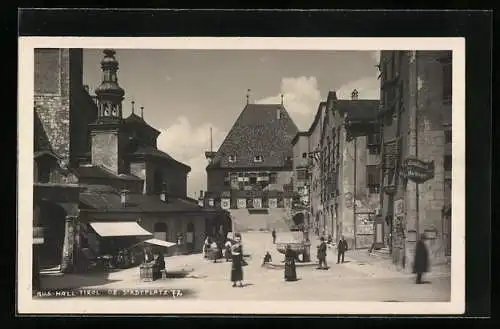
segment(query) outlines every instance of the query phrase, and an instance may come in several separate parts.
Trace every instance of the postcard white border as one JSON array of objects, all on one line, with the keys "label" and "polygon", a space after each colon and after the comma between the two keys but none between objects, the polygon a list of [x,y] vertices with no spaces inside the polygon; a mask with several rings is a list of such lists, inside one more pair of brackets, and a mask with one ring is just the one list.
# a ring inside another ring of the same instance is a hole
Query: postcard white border
[{"label": "postcard white border", "polygon": [[[18,183],[18,281],[17,285],[18,313],[48,314],[55,311],[59,314],[101,313],[116,314],[128,313],[151,314],[179,313],[274,314],[452,314],[462,314],[465,310],[465,38],[238,38],[194,38],[182,37],[166,38],[144,37],[132,38],[100,37],[19,37],[18,132],[18,164],[19,168]],[[182,300],[158,302],[144,299],[130,300],[71,299],[65,300],[33,299],[31,293],[33,190],[32,174],[33,170],[33,140],[34,48],[56,48],[172,49],[246,49],[291,50],[362,50],[369,51],[393,49],[402,50],[453,50],[453,97],[452,138],[453,156],[452,177],[453,181],[452,198],[452,210],[453,214],[452,229],[451,296],[450,302],[403,302],[399,303],[365,302],[255,301],[230,301]]]}]

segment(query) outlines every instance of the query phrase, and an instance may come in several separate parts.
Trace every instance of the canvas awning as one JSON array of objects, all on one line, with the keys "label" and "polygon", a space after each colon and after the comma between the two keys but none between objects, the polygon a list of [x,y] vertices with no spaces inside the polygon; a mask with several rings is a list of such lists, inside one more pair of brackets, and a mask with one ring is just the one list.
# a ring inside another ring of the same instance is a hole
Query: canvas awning
[{"label": "canvas awning", "polygon": [[149,232],[144,229],[138,224],[135,222],[128,221],[130,222],[98,222],[90,223],[90,225],[100,237],[109,237],[132,236],[152,236],[153,234]]},{"label": "canvas awning", "polygon": [[171,247],[176,245],[176,243],[166,241],[158,239],[153,238],[151,239],[146,240],[143,242],[150,244],[165,247]]}]

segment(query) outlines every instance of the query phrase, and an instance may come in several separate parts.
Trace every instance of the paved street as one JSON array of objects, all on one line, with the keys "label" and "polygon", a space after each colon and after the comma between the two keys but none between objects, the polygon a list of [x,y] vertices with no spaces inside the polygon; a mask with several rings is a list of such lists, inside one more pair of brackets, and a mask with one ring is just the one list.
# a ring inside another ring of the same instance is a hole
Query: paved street
[{"label": "paved street", "polygon": [[[428,274],[428,284],[416,285],[412,275],[395,271],[386,259],[375,256],[368,256],[366,251],[351,251],[346,254],[346,264],[335,264],[335,250],[329,251],[328,258],[329,270],[318,270],[313,266],[297,267],[299,282],[284,282],[282,269],[261,268],[262,257],[267,249],[272,255],[274,263],[280,263],[283,258],[276,250],[269,233],[261,232],[249,232],[243,234],[243,239],[245,254],[249,254],[248,266],[244,267],[244,281],[247,285],[242,288],[233,288],[229,280],[230,264],[223,261],[213,263],[202,259],[201,255],[177,256],[166,258],[167,268],[170,272],[190,271],[186,277],[162,279],[151,282],[140,282],[139,277],[139,269],[135,268],[104,274],[49,276],[42,278],[42,284],[44,288],[94,287],[109,288],[169,288],[194,290],[195,298],[219,300],[288,300],[343,301],[448,301],[450,296],[450,275],[444,271]],[[311,249],[313,254],[311,259],[315,260],[315,245]]]}]

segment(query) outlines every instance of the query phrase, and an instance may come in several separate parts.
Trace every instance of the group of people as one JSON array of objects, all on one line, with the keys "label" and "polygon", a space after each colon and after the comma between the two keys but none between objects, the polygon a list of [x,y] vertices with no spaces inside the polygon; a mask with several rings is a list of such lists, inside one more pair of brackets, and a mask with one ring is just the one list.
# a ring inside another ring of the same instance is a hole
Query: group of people
[{"label": "group of people", "polygon": [[[326,261],[327,254],[327,250],[329,247],[333,247],[334,244],[331,236],[329,236],[327,241],[325,242],[324,236],[320,238],[320,243],[317,248],[318,248],[317,253],[318,262],[319,264],[318,269],[328,269],[327,260]],[[348,249],[348,245],[346,239],[342,236],[337,245],[337,264],[344,263],[345,259],[345,253]]]}]

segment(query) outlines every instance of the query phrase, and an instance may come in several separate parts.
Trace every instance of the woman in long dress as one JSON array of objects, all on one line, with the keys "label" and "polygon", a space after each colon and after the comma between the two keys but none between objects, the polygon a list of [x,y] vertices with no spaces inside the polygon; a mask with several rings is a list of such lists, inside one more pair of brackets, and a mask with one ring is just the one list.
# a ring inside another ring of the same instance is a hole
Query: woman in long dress
[{"label": "woman in long dress", "polygon": [[287,245],[287,246],[285,250],[285,268],[284,275],[285,281],[296,281],[297,279],[296,268],[295,261],[297,256],[295,252],[296,251],[293,251],[290,245]]},{"label": "woman in long dress", "polygon": [[243,253],[241,241],[241,238],[237,237],[236,242],[231,248],[231,256],[232,260],[231,269],[231,281],[233,282],[232,286],[236,288],[238,281],[240,287],[242,287],[243,275],[243,269],[242,271],[243,263]]}]

